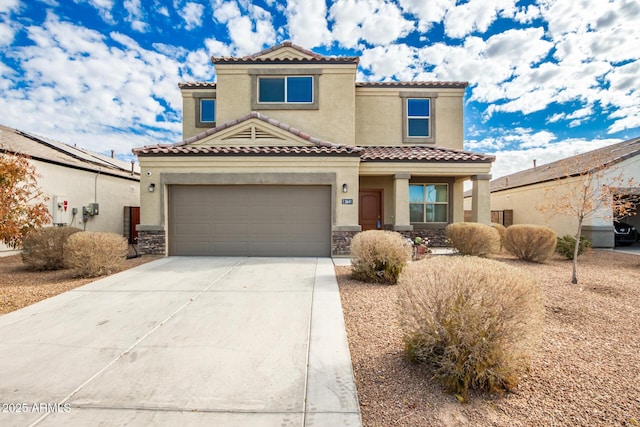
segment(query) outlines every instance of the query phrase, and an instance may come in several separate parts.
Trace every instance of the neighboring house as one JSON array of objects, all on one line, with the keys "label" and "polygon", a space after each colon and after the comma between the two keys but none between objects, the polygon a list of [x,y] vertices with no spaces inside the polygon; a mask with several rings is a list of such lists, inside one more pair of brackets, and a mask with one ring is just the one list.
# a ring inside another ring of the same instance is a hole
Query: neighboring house
[{"label": "neighboring house", "polygon": [[[579,179],[579,175],[599,165],[602,165],[603,177],[594,185],[615,187],[615,193],[623,197],[640,197],[640,137],[629,140],[551,163],[538,166],[491,181],[491,207],[495,222],[501,213],[510,222],[504,225],[517,224],[537,224],[550,226],[560,236],[577,234],[577,220],[576,216],[558,215],[551,218],[537,209],[550,194],[560,197]],[[583,235],[593,243],[594,247],[610,248],[614,246],[613,211],[611,205],[607,205],[586,220],[583,226]],[[614,179],[620,175],[627,179],[633,179],[633,187],[619,188],[620,184]],[[632,215],[624,220],[640,229],[640,216]],[[569,172],[567,167],[574,168]]]},{"label": "neighboring house", "polygon": [[[133,240],[135,236],[135,227],[128,226],[139,222],[139,168],[136,164],[102,155],[16,130],[5,126],[0,126],[0,152],[18,153],[27,157],[39,176],[37,183],[49,200],[46,202],[52,215],[52,223],[58,225],[67,225],[89,231],[102,231],[118,233]],[[9,249],[0,245],[0,251]]]},{"label": "neighboring house", "polygon": [[351,238],[362,229],[392,229],[409,236],[427,236],[435,245],[444,243],[444,227],[451,222],[463,221],[463,182],[473,181],[473,220],[489,223],[489,175],[494,156],[463,151],[463,98],[467,82],[394,82],[374,83],[356,82],[357,57],[325,57],[287,42],[247,57],[212,57],[218,81],[214,83],[179,83],[183,98],[183,141],[133,149],[141,164],[141,223],[138,228],[142,252],[175,255],[326,256],[348,255]]}]

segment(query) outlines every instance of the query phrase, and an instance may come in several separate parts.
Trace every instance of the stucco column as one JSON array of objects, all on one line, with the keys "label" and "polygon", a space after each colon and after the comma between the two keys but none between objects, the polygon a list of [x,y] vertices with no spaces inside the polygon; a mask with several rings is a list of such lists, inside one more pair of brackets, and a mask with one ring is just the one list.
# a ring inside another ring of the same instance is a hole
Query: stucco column
[{"label": "stucco column", "polygon": [[412,176],[407,173],[394,174],[394,198],[395,196],[394,204],[393,229],[397,231],[409,231],[413,229],[412,225],[410,223],[409,198],[409,180]]},{"label": "stucco column", "polygon": [[490,224],[491,220],[490,197],[490,187],[489,183],[491,179],[491,174],[481,174],[470,177],[473,185],[472,190],[472,212],[471,221],[486,224]]}]

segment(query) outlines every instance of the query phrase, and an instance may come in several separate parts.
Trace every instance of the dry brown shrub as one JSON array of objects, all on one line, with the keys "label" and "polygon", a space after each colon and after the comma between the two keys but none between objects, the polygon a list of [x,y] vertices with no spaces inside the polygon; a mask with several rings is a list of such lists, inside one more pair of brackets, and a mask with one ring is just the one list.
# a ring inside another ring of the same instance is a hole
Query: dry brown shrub
[{"label": "dry brown shrub", "polygon": [[116,271],[120,263],[127,256],[127,242],[125,238],[115,233],[97,232],[81,232],[70,236],[64,246],[65,250],[65,263],[67,267],[73,270],[74,274],[79,277],[95,277],[110,274]]},{"label": "dry brown shrub", "polygon": [[494,227],[484,224],[472,222],[460,222],[447,225],[446,230],[446,235],[453,246],[460,254],[465,255],[480,256],[484,257],[492,253],[498,253],[500,250],[500,237],[499,233]]},{"label": "dry brown shrub", "polygon": [[56,270],[64,268],[64,244],[71,235],[81,231],[80,229],[71,227],[47,227],[31,233],[26,236],[23,241],[23,248],[21,254],[23,263],[32,270]]},{"label": "dry brown shrub", "polygon": [[539,225],[527,224],[517,224],[508,227],[505,235],[504,246],[507,251],[513,255],[523,260],[530,262],[543,263],[549,260],[554,254],[557,242],[557,237],[555,232],[548,227]]},{"label": "dry brown shrub", "polygon": [[412,256],[411,244],[399,233],[390,231],[374,230],[369,230],[357,234],[352,238],[351,245],[352,277],[358,280],[373,282],[383,282],[395,284],[400,273]]},{"label": "dry brown shrub", "polygon": [[503,225],[499,223],[493,223],[493,221],[490,225],[495,229],[498,231],[500,238],[500,252],[501,252],[504,246],[504,239],[506,232],[506,227]]},{"label": "dry brown shrub", "polygon": [[513,389],[518,383],[521,374],[529,368],[530,357],[539,339],[544,311],[541,292],[532,278],[522,270],[494,260],[471,257],[438,256],[409,264],[400,275],[398,292],[400,309],[399,317],[407,353],[412,362],[428,364],[433,371],[434,377],[462,401],[467,400],[467,390],[471,388],[494,392]]}]

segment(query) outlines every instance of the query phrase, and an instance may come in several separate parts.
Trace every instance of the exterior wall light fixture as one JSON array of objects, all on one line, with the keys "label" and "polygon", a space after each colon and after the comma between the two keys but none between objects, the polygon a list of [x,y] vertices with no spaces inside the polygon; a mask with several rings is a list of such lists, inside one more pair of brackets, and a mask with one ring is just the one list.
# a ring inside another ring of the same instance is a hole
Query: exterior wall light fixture
[{"label": "exterior wall light fixture", "polygon": [[155,191],[155,183],[150,183],[152,184],[149,184],[148,188],[148,192],[152,192],[151,193]]},{"label": "exterior wall light fixture", "polygon": [[348,191],[348,187],[347,183],[344,183],[342,186],[342,191],[343,193],[347,193]]}]

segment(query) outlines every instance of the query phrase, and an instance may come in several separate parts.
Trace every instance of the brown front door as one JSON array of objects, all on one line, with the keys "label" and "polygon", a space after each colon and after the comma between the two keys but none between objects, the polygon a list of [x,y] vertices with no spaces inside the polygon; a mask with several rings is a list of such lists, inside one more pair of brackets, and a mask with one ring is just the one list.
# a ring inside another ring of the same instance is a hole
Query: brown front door
[{"label": "brown front door", "polygon": [[382,229],[383,225],[382,194],[382,190],[362,190],[359,194],[359,223],[363,231],[368,230]]}]

